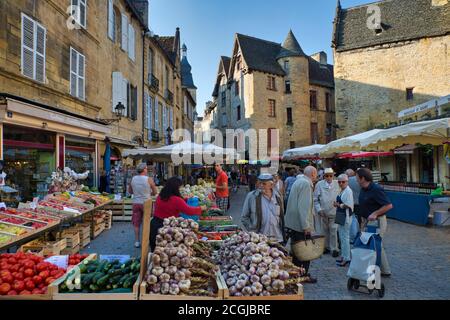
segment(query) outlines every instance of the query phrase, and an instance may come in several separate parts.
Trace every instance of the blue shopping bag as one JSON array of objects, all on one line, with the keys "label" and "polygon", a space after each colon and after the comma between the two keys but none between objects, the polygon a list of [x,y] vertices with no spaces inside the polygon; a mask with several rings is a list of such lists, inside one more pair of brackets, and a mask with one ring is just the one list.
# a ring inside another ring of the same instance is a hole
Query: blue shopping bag
[{"label": "blue shopping bag", "polygon": [[357,217],[354,215],[352,215],[352,220],[350,228],[350,243],[352,243],[353,244],[360,231],[360,228]]},{"label": "blue shopping bag", "polygon": [[[199,205],[199,198],[197,197],[192,197],[187,200],[187,204],[190,206],[194,207],[198,207]],[[199,222],[199,216],[190,216],[183,213],[181,213],[180,216],[181,217],[185,219],[188,219],[193,220],[197,222]]]}]

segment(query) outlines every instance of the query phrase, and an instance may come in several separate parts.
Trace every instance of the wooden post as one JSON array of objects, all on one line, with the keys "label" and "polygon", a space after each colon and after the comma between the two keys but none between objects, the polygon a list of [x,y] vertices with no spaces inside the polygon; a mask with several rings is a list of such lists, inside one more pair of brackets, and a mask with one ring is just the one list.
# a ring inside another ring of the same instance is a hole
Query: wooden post
[{"label": "wooden post", "polygon": [[150,248],[150,224],[151,222],[153,202],[151,198],[144,203],[143,227],[142,236],[141,258],[140,277],[140,282],[144,281],[144,277],[146,272],[148,260],[148,256]]}]

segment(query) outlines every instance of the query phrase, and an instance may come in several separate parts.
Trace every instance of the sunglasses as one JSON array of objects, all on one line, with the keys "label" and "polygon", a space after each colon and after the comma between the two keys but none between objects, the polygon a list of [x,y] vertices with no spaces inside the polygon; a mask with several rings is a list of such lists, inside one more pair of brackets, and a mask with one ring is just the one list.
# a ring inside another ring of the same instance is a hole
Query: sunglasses
[{"label": "sunglasses", "polygon": [[338,184],[345,184],[349,181],[338,181]]},{"label": "sunglasses", "polygon": [[335,177],[332,175],[325,175],[325,177]]}]

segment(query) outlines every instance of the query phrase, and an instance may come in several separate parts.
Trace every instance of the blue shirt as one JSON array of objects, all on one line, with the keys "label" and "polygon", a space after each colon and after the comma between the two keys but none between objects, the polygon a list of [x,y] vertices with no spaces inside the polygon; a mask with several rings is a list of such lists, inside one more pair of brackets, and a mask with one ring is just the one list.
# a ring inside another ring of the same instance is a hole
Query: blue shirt
[{"label": "blue shirt", "polygon": [[290,176],[286,179],[285,184],[286,182],[286,195],[290,195],[289,194],[293,185],[296,181],[297,178],[294,176]]},{"label": "blue shirt", "polygon": [[379,185],[372,182],[367,189],[361,188],[359,199],[359,215],[365,218],[367,218],[374,212],[387,205],[391,204],[391,202],[384,191]]}]

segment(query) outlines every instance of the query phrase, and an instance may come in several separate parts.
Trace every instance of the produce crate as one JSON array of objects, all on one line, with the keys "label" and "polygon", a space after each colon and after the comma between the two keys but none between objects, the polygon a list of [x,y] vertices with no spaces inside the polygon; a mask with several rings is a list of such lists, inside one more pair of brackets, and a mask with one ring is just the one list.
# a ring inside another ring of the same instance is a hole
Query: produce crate
[{"label": "produce crate", "polygon": [[[185,295],[165,295],[159,294],[147,293],[147,289],[148,285],[145,279],[141,282],[139,300],[176,300],[180,301],[201,300],[223,300],[226,288],[223,284],[222,279],[223,279],[219,271],[216,275],[216,282],[218,290],[216,297],[191,296]],[[151,268],[151,253],[148,256],[148,264],[145,264],[144,269],[144,275],[146,274],[148,269]]]},{"label": "produce crate", "polygon": [[61,255],[72,255],[76,254],[80,252],[80,246],[78,243],[78,245],[74,247],[70,247],[70,248],[68,247],[65,249],[61,251]]},{"label": "produce crate", "polygon": [[81,240],[80,243],[80,249],[83,248],[87,247],[91,242],[91,240],[90,235],[86,238]]},{"label": "produce crate", "polygon": [[103,207],[105,208],[105,210],[111,211],[113,216],[114,221],[118,221],[116,219],[116,217],[122,217],[124,214],[124,207],[123,200],[119,200],[121,201],[115,201],[111,204],[107,206]]},{"label": "produce crate", "polygon": [[[137,280],[133,286],[133,291],[129,293],[59,293],[59,286],[62,282],[66,280],[67,273],[66,275],[52,283],[48,288],[51,293],[53,300],[74,300],[78,301],[82,300],[84,301],[99,300],[138,300],[139,294],[139,287],[140,279]],[[87,258],[83,261],[89,260],[93,260],[97,258],[97,254],[92,254]]]},{"label": "produce crate", "polygon": [[93,237],[94,239],[98,237],[105,229],[105,224],[104,222],[96,226],[95,227],[93,234]]},{"label": "produce crate", "polygon": [[80,242],[80,234],[78,230],[79,229],[67,229],[58,235],[58,239],[66,239],[67,247],[69,249],[79,246]]},{"label": "produce crate", "polygon": [[54,242],[48,242],[43,240],[37,239],[30,242],[22,246],[20,249],[22,252],[33,251],[42,251],[43,256],[47,256],[60,255],[61,251],[65,249],[67,246],[67,242],[65,238]]},{"label": "produce crate", "polygon": [[240,297],[230,296],[229,290],[223,277],[221,276],[222,285],[225,289],[224,290],[224,300],[244,300],[259,301],[282,300],[299,301],[304,300],[303,284],[298,284],[298,290],[296,294],[288,295],[284,295],[262,296],[250,296]]},{"label": "produce crate", "polygon": [[78,224],[72,229],[77,230],[78,230],[80,234],[80,239],[82,242],[82,240],[87,238],[90,237],[90,233],[91,225],[87,223],[80,223],[82,224]]},{"label": "produce crate", "polygon": [[112,227],[113,216],[112,211],[108,210],[106,211],[105,209],[104,213],[105,211],[104,223],[105,221],[105,229],[110,230]]}]

